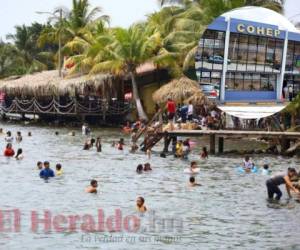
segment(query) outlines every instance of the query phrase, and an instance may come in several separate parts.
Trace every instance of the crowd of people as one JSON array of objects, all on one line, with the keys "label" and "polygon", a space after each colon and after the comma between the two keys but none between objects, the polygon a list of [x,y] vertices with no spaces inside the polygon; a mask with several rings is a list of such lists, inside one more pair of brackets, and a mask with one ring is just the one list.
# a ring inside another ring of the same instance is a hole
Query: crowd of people
[{"label": "crowd of people", "polygon": [[[275,175],[266,181],[267,192],[269,200],[280,200],[282,193],[279,187],[280,185],[285,184],[289,196],[291,196],[291,191],[299,195],[300,185],[300,176],[294,168],[288,168],[287,173],[283,173]],[[20,145],[23,140],[22,134],[19,130],[14,137],[11,132],[8,130],[4,139],[7,144],[4,152],[4,156],[10,158],[15,157],[15,159],[19,161],[23,159],[24,157],[22,148],[19,147],[16,153],[13,148],[13,143]],[[174,138],[172,142],[172,152],[175,158],[186,160],[193,149],[193,142],[189,139],[178,139]],[[55,170],[51,169],[49,161],[39,162],[36,164],[39,171],[39,177],[47,181],[52,178],[61,176],[64,174],[61,162],[55,165]],[[102,152],[102,146],[101,139],[98,135],[95,140],[92,136],[91,130],[87,125],[83,125],[82,133],[86,139],[82,150],[89,150],[95,148],[97,152]],[[192,188],[203,185],[196,181],[196,176],[201,172],[196,161],[192,161],[189,166],[184,172],[190,175],[187,185]],[[250,157],[246,156],[242,163],[242,167],[246,173],[250,173],[252,169],[256,166]],[[148,162],[144,164],[139,164],[136,168],[136,173],[141,174],[153,171],[150,163]],[[136,201],[136,209],[140,212],[146,212],[145,199],[142,197],[138,197]],[[85,190],[88,193],[97,193],[98,181],[93,179]],[[119,142],[112,142],[111,146],[118,150],[122,151],[126,147],[124,138],[120,138]],[[198,154],[200,159],[207,160],[209,156],[206,147],[203,147],[201,152]],[[270,175],[271,171],[266,163],[261,170],[262,175]],[[131,127],[138,128],[131,132],[136,134],[144,125],[140,122],[139,124],[135,124]],[[147,158],[151,158],[151,151],[146,151]],[[174,118],[175,114],[171,114],[168,118]],[[75,137],[75,132],[71,132],[70,135]],[[60,134],[56,131],[54,135],[58,136]],[[27,136],[32,136],[30,131]],[[187,120],[193,119],[187,116]],[[130,152],[131,146],[127,146]]]}]

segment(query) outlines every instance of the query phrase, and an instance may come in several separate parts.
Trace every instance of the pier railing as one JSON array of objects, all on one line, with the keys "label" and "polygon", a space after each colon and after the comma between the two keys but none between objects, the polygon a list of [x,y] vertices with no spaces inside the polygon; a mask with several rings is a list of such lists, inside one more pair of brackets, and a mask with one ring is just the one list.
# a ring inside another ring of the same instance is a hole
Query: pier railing
[{"label": "pier railing", "polygon": [[65,115],[76,115],[80,114],[84,115],[107,116],[113,116],[124,115],[128,113],[131,108],[129,103],[120,102],[116,101],[109,102],[104,100],[99,100],[83,102],[79,102],[78,100],[74,99],[66,103],[61,103],[54,98],[48,103],[42,102],[44,103],[39,102],[35,97],[30,100],[20,100],[16,98],[8,105],[4,104],[0,105],[0,111],[4,113],[28,114],[32,114]]}]

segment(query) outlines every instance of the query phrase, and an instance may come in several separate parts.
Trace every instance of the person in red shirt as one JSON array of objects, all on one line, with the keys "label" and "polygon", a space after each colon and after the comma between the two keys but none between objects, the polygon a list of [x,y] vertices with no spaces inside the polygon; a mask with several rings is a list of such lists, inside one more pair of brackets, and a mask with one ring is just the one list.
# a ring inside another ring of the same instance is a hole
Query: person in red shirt
[{"label": "person in red shirt", "polygon": [[170,98],[169,97],[167,103],[168,119],[173,121],[174,117],[175,117],[176,109],[176,103]]},{"label": "person in red shirt", "polygon": [[9,157],[13,157],[15,153],[12,147],[12,144],[10,143],[8,143],[4,152],[4,156]]}]

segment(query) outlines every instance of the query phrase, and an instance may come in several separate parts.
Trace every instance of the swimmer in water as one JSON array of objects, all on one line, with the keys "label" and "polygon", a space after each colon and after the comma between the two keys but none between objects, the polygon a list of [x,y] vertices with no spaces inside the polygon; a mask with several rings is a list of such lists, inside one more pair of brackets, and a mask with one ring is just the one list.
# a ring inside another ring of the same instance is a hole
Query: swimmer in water
[{"label": "swimmer in water", "polygon": [[56,130],[55,135],[58,136],[59,134],[58,130],[57,132]]},{"label": "swimmer in water", "polygon": [[61,176],[63,173],[62,166],[59,162],[57,165],[56,163],[56,176]]},{"label": "swimmer in water", "polygon": [[44,164],[44,170],[43,168],[40,172],[40,178],[47,179],[49,179],[51,177],[55,177],[54,172],[50,167],[50,163],[47,161],[45,161]]},{"label": "swimmer in water", "polygon": [[117,145],[117,149],[119,150],[123,150],[125,143],[124,144],[124,140],[125,139],[121,138],[118,143]]},{"label": "swimmer in water", "polygon": [[22,135],[20,131],[18,131],[17,134],[16,138],[16,142],[19,143],[22,141]]},{"label": "swimmer in water", "polygon": [[270,171],[269,169],[269,165],[268,164],[264,164],[263,167],[262,171],[262,175],[269,175]]},{"label": "swimmer in water", "polygon": [[145,201],[143,197],[138,197],[136,201],[136,207],[137,211],[143,213],[147,211],[147,209],[145,205],[144,206]]},{"label": "swimmer in water", "polygon": [[288,168],[287,174],[281,174],[274,176],[266,181],[266,183],[269,201],[274,199],[274,196],[276,193],[275,200],[280,200],[282,193],[279,187],[281,184],[285,184],[288,195],[291,199],[291,195],[290,190],[292,190],[296,193],[299,194],[299,190],[294,187],[291,181],[292,178],[297,176],[297,172],[296,172],[295,168]]},{"label": "swimmer in water", "polygon": [[197,164],[194,160],[192,163],[191,161],[190,170],[191,172],[195,172],[198,167],[197,168]]},{"label": "swimmer in water", "polygon": [[144,171],[152,171],[152,169],[150,163],[145,163],[144,166]]},{"label": "swimmer in water", "polygon": [[32,133],[30,132],[28,132],[28,137],[31,137],[32,135]]},{"label": "swimmer in water", "polygon": [[4,156],[7,157],[13,157],[15,155],[15,151],[13,150],[12,145],[11,143],[8,143],[4,152]]},{"label": "swimmer in water", "polygon": [[37,168],[38,170],[42,170],[43,168],[43,163],[40,161],[38,161],[37,164]]},{"label": "swimmer in water", "polygon": [[208,152],[206,147],[203,147],[202,151],[200,155],[202,159],[208,159]]},{"label": "swimmer in water", "polygon": [[191,176],[189,179],[189,185],[190,187],[201,186],[201,184],[196,183],[195,177]]},{"label": "swimmer in water", "polygon": [[139,175],[140,174],[143,172],[143,165],[141,164],[139,164],[136,169],[136,171]]},{"label": "swimmer in water", "polygon": [[251,170],[254,166],[254,164],[251,160],[249,156],[245,156],[243,163],[243,167],[245,171],[246,172],[250,172]]},{"label": "swimmer in water", "polygon": [[20,147],[17,151],[16,157],[15,155],[16,160],[22,160],[24,157],[23,152],[21,148]]},{"label": "swimmer in water", "polygon": [[5,141],[9,143],[12,143],[13,142],[13,138],[11,133],[9,130],[6,134]]},{"label": "swimmer in water", "polygon": [[96,142],[96,146],[97,152],[102,152],[102,148],[101,139],[100,137],[97,137]]},{"label": "swimmer in water", "polygon": [[85,190],[86,193],[97,193],[98,182],[95,180],[91,180],[90,185],[91,186],[88,186]]}]

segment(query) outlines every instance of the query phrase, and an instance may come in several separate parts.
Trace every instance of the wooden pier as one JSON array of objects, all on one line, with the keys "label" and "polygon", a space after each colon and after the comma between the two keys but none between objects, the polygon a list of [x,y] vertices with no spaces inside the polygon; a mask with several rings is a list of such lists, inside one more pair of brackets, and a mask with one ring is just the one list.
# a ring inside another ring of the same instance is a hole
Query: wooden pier
[{"label": "wooden pier", "polygon": [[224,150],[224,142],[226,138],[239,138],[244,137],[242,138],[248,137],[257,138],[278,139],[280,142],[282,148],[282,152],[285,152],[290,146],[290,140],[295,140],[300,139],[300,132],[292,132],[270,131],[251,131],[229,130],[173,130],[175,131],[162,132],[159,134],[165,138],[176,137],[180,136],[181,137],[195,137],[208,136],[210,139],[210,153],[215,155],[216,151],[215,149],[216,147],[216,139],[218,139],[218,152],[223,154]]}]

